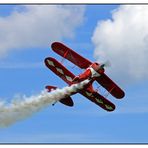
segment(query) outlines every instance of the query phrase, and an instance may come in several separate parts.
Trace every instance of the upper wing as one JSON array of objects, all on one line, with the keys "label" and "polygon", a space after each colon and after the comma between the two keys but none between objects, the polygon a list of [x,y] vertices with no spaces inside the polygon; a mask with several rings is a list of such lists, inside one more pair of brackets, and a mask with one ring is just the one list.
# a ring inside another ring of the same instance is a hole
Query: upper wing
[{"label": "upper wing", "polygon": [[104,88],[110,92],[110,94],[111,94],[115,97],[119,99],[119,98],[123,98],[125,95],[124,91],[120,88],[118,88],[120,87],[116,85],[106,74],[102,74],[101,76],[96,78],[96,81],[101,84]]},{"label": "upper wing", "polygon": [[67,59],[79,67],[83,69],[85,69],[89,67],[90,64],[91,66],[92,62],[91,62],[80,55],[68,47],[67,47],[63,44],[59,42],[53,42],[51,46],[53,50],[54,51],[61,56]]},{"label": "upper wing", "polygon": [[87,98],[91,101],[98,105],[105,110],[110,111],[116,110],[115,109],[115,105],[111,102],[99,94],[100,93],[94,92],[92,93],[86,90],[82,90],[81,92],[80,90],[80,94],[81,94]]},{"label": "upper wing", "polygon": [[60,63],[55,59],[51,57],[49,57],[45,59],[45,65],[58,76],[62,79],[67,83],[70,85],[72,84],[72,81],[75,76],[73,73],[72,73],[67,69]]}]

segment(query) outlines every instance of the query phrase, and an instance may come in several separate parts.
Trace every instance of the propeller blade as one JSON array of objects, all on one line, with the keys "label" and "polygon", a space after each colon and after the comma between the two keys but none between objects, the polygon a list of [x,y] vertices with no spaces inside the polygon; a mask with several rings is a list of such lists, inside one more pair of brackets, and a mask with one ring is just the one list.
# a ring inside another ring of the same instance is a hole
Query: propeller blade
[{"label": "propeller blade", "polygon": [[112,66],[111,65],[110,61],[107,61],[103,63],[100,65],[100,68],[108,67]]}]

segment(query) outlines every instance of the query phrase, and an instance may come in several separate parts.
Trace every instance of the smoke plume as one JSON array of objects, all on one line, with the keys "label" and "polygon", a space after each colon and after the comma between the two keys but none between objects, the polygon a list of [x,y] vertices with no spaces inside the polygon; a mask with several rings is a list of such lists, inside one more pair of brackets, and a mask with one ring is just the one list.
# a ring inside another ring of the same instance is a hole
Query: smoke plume
[{"label": "smoke plume", "polygon": [[24,96],[18,98],[20,99],[12,99],[11,103],[7,104],[6,103],[1,101],[0,104],[0,127],[6,127],[18,121],[25,119],[25,118],[29,117],[35,113],[48,106],[57,101],[58,101],[68,95],[70,96],[72,93],[77,92],[78,89],[83,89],[83,88],[87,83],[88,85],[89,80],[88,80],[83,81],[83,82],[62,88],[63,89],[58,89],[54,90],[51,92],[50,93],[45,90],[43,90],[40,94],[28,97]]}]

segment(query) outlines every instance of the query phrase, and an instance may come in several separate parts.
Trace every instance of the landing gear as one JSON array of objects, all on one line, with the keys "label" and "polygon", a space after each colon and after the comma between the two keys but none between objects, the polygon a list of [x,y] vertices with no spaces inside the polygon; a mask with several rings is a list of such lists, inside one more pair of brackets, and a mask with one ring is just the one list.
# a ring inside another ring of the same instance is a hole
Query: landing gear
[{"label": "landing gear", "polygon": [[55,101],[52,105],[53,106],[59,101]]}]

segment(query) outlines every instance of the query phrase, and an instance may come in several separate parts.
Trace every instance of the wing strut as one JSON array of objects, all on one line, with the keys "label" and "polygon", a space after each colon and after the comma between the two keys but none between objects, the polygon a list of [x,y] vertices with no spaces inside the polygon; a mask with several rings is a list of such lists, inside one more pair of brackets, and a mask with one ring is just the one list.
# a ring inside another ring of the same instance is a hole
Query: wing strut
[{"label": "wing strut", "polygon": [[69,51],[67,50],[64,54],[62,59],[61,62],[62,64],[64,62],[65,58],[67,55]]},{"label": "wing strut", "polygon": [[116,87],[114,86],[107,92],[108,93],[103,96],[108,97],[109,94],[111,94],[112,90]]}]

